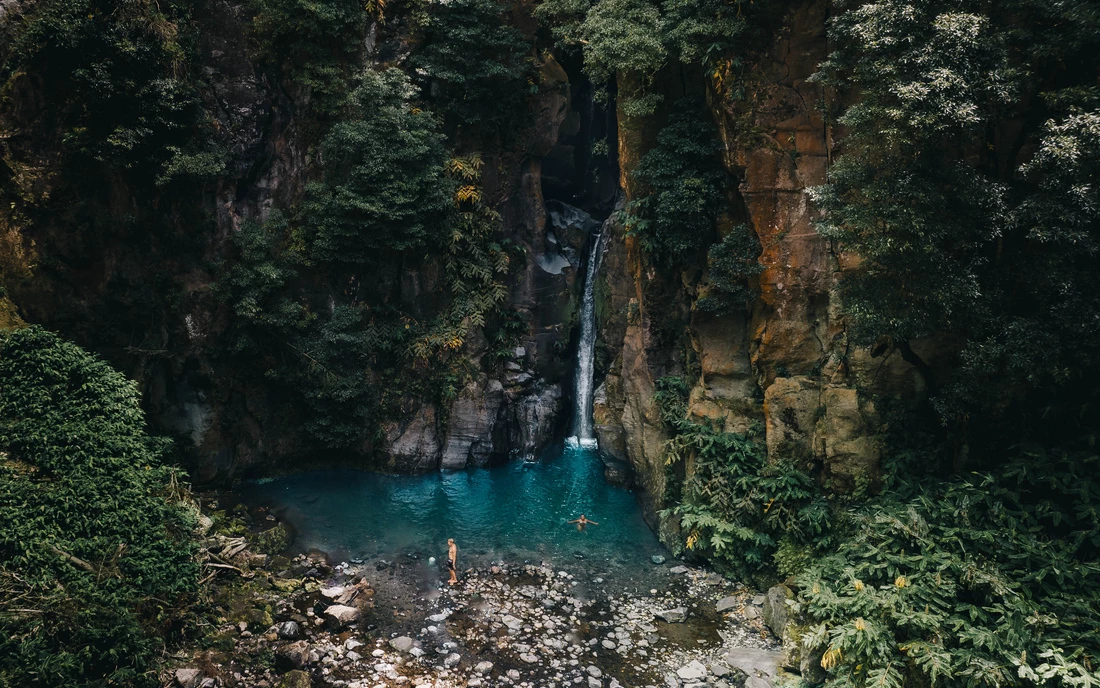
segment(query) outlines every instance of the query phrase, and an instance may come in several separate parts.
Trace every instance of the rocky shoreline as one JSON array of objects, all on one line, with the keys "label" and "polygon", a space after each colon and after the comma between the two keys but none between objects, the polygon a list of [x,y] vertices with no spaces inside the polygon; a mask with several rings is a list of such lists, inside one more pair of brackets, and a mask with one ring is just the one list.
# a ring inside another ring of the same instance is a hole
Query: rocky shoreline
[{"label": "rocky shoreline", "polygon": [[397,559],[332,563],[319,551],[290,558],[253,552],[254,542],[270,542],[278,525],[243,539],[216,532],[205,540],[211,568],[207,632],[165,666],[162,684],[190,688],[348,688],[429,687],[612,688],[764,688],[798,678],[779,669],[790,662],[763,620],[776,615],[766,607],[785,601],[747,589],[712,572],[675,562],[654,564],[648,579],[656,581],[649,590],[629,589],[596,575],[588,562],[497,562],[463,571],[458,585],[442,583],[438,565],[411,553]]}]

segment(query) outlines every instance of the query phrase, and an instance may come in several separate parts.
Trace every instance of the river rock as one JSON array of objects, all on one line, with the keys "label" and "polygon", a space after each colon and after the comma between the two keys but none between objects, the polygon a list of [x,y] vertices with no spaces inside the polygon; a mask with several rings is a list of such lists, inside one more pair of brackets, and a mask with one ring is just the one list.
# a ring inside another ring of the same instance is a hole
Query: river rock
[{"label": "river rock", "polygon": [[292,670],[285,675],[277,685],[277,688],[311,688],[311,680],[309,676],[306,672],[299,670]]},{"label": "river rock", "polygon": [[689,571],[688,567],[682,565],[678,565],[670,568],[669,571],[670,573],[676,575],[681,575],[686,573]]},{"label": "river rock", "polygon": [[794,598],[794,593],[785,585],[781,584],[771,587],[761,601],[764,623],[776,636],[782,638],[790,620],[791,609],[786,602]]},{"label": "river rock", "polygon": [[493,663],[489,661],[482,661],[475,664],[474,671],[479,674],[486,674],[490,672],[493,668]]},{"label": "river rock", "polygon": [[293,668],[300,669],[306,666],[310,660],[310,646],[304,639],[285,645],[277,651],[278,655],[284,659]]},{"label": "river rock", "polygon": [[664,563],[666,559],[663,555],[653,555],[651,558],[652,563],[656,565],[660,565]]},{"label": "river rock", "polygon": [[602,688],[602,681],[599,679],[591,676],[587,677],[587,682],[588,688]]},{"label": "river rock", "polygon": [[781,652],[741,647],[730,648],[725,660],[728,665],[742,671],[750,677],[762,675],[773,679],[778,673],[780,662],[782,658]]},{"label": "river rock", "polygon": [[662,610],[654,612],[654,615],[668,623],[681,623],[686,620],[688,611],[686,607],[671,608],[673,609]]},{"label": "river rock", "polygon": [[586,672],[591,676],[595,678],[602,678],[602,670],[598,667],[594,665],[590,665],[586,668]]},{"label": "river rock", "polygon": [[733,596],[729,596],[718,601],[716,605],[716,611],[719,613],[725,612],[738,606],[739,602],[738,598]]},{"label": "river rock", "polygon": [[183,668],[175,670],[175,680],[179,688],[197,688],[202,680],[202,674],[201,670],[194,668]]},{"label": "river rock", "polygon": [[684,681],[697,681],[704,680],[707,675],[707,670],[705,666],[697,660],[693,661],[677,670],[677,676]]},{"label": "river rock", "polygon": [[415,645],[415,641],[409,636],[400,636],[390,640],[389,643],[397,652],[407,653],[411,651]]},{"label": "river rock", "polygon": [[357,621],[360,617],[360,612],[357,608],[343,605],[334,605],[325,609],[324,614],[338,626],[344,626]]},{"label": "river rock", "polygon": [[446,668],[450,669],[456,667],[460,663],[462,658],[459,653],[449,653],[444,659],[443,663]]},{"label": "river rock", "polygon": [[292,639],[297,638],[300,634],[300,627],[298,623],[292,620],[276,623],[275,630],[279,638],[284,639]]},{"label": "river rock", "polygon": [[343,595],[346,589],[344,586],[334,586],[330,587],[321,588],[320,593],[325,597],[331,599],[336,599]]}]

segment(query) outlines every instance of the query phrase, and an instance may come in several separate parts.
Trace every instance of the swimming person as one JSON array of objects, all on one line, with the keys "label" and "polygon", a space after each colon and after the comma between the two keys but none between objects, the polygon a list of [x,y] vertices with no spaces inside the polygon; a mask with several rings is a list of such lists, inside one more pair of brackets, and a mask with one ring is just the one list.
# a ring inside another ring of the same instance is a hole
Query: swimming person
[{"label": "swimming person", "polygon": [[447,566],[449,571],[450,577],[448,584],[452,585],[458,582],[457,577],[457,572],[456,568],[457,564],[457,547],[453,539],[454,538],[448,538],[448,555]]},{"label": "swimming person", "polygon": [[577,524],[577,530],[583,532],[588,524],[595,525],[599,525],[597,522],[587,519],[584,514],[581,514],[579,518],[567,523],[573,524]]}]

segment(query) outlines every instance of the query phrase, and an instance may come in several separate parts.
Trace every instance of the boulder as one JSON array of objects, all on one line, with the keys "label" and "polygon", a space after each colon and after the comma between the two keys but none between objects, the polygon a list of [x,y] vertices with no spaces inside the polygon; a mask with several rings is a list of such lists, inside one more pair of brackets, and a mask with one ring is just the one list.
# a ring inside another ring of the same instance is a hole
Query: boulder
[{"label": "boulder", "polygon": [[693,661],[677,670],[676,674],[681,679],[685,681],[700,681],[705,679],[708,673],[706,668],[702,663],[697,660]]},{"label": "boulder", "polygon": [[777,637],[782,638],[791,616],[791,610],[786,601],[794,599],[794,593],[785,585],[780,584],[769,589],[762,603],[763,620],[765,624]]},{"label": "boulder", "polygon": [[450,669],[455,667],[459,665],[461,661],[462,657],[459,653],[450,653],[444,658],[443,663],[444,667]]},{"label": "boulder", "polygon": [[730,666],[743,672],[749,677],[773,678],[778,675],[783,653],[776,651],[771,651],[753,648],[739,647],[732,647],[725,658],[725,662]]},{"label": "boulder", "polygon": [[292,639],[297,638],[300,634],[300,625],[296,622],[291,620],[276,624],[275,631],[279,638],[284,639]]},{"label": "boulder", "polygon": [[722,613],[739,606],[739,599],[733,596],[729,596],[719,600],[716,604],[716,610],[718,613]]},{"label": "boulder", "polygon": [[308,665],[310,660],[310,646],[305,640],[300,640],[283,646],[277,650],[277,655],[288,665],[296,669],[301,669]]},{"label": "boulder", "polygon": [[400,636],[390,640],[389,643],[392,648],[399,652],[406,653],[410,652],[415,646],[415,642],[410,636]]},{"label": "boulder", "polygon": [[310,677],[306,672],[299,670],[292,670],[282,677],[276,688],[311,688],[311,681]]},{"label": "boulder", "polygon": [[324,614],[335,626],[340,627],[353,623],[359,619],[361,613],[358,608],[342,605],[333,605],[325,609]]},{"label": "boulder", "polygon": [[671,608],[673,609],[662,610],[654,612],[655,616],[668,623],[681,623],[685,621],[687,617],[688,611],[686,607]]},{"label": "boulder", "polygon": [[179,688],[197,688],[201,682],[203,677],[201,670],[194,668],[180,668],[175,671],[175,681]]}]

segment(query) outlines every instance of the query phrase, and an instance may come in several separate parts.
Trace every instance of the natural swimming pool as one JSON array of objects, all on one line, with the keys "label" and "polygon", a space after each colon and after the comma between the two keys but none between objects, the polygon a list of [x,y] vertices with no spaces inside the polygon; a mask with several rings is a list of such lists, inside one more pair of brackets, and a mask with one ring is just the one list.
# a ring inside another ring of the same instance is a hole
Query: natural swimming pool
[{"label": "natural swimming pool", "polygon": [[[247,500],[272,505],[297,531],[296,549],[320,549],[336,559],[391,559],[407,555],[445,559],[447,538],[454,538],[460,549],[460,567],[490,564],[493,560],[583,564],[595,575],[640,582],[653,567],[651,556],[667,554],[644,520],[635,493],[606,483],[601,460],[593,450],[566,446],[535,463],[515,462],[491,468],[413,476],[396,476],[349,470],[315,470],[247,484],[242,490]],[[581,532],[567,522],[583,514],[598,523]]]}]

